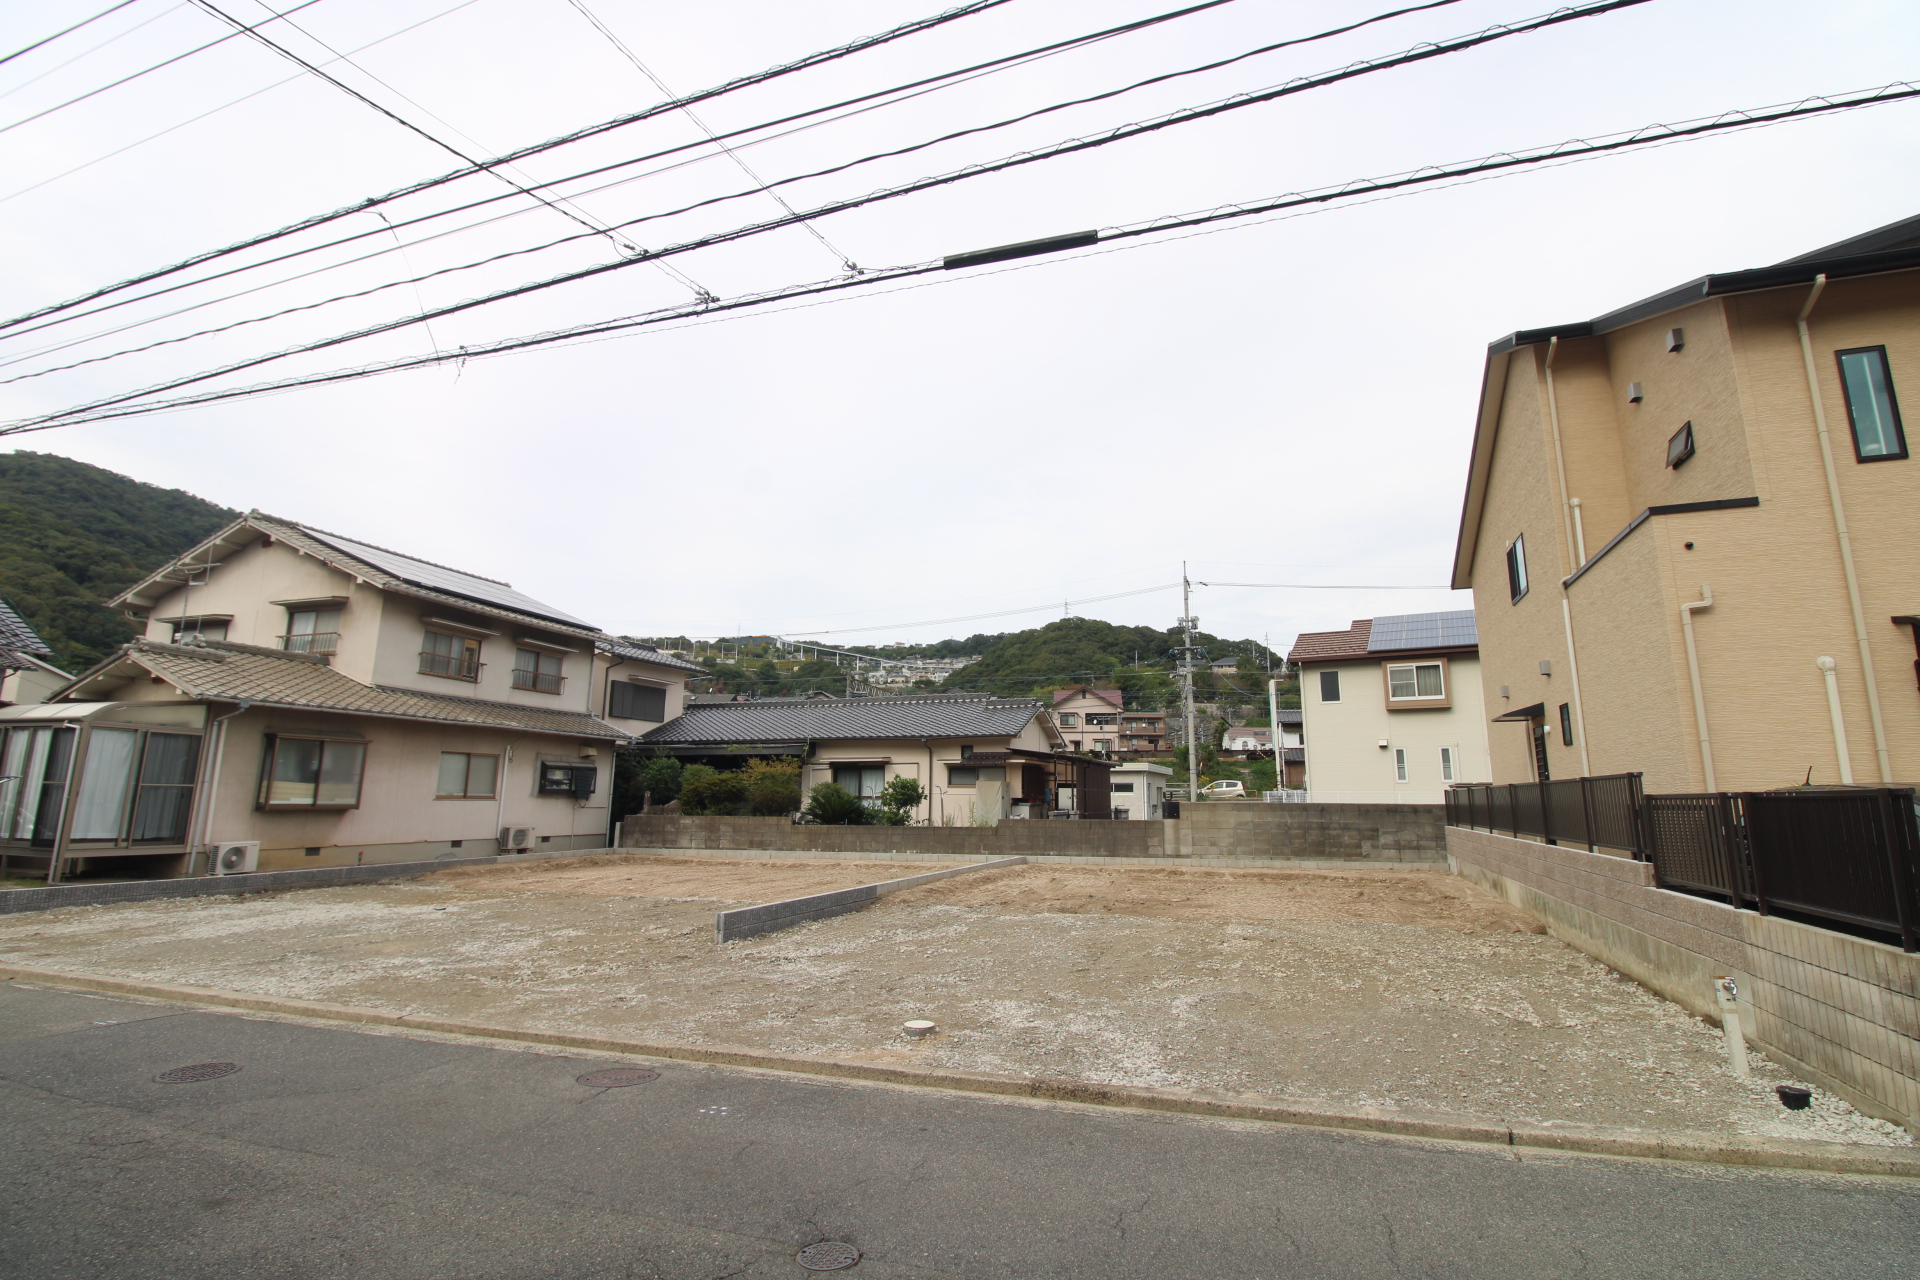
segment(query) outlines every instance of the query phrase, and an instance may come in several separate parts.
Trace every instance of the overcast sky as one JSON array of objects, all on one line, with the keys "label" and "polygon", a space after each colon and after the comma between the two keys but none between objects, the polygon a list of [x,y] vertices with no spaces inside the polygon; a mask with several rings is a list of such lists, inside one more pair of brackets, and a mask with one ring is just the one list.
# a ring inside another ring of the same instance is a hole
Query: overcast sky
[{"label": "overcast sky", "polygon": [[[1062,609],[935,622],[1174,583],[1184,558],[1198,581],[1441,585],[1449,567],[1486,342],[1513,330],[1586,318],[1703,273],[1763,265],[1920,211],[1920,103],[1906,102],[1158,243],[1061,255],[614,339],[9,439],[242,509],[253,507],[496,578],[610,629],[636,634],[809,633],[828,643],[929,639],[1041,625]],[[356,365],[682,304],[696,285],[723,297],[1036,237],[1125,223],[1562,140],[1920,78],[1920,7],[1907,0],[1655,0],[1643,5],[1105,147],[842,214],[797,228],[642,266],[256,370],[235,382]],[[456,167],[449,152],[242,37],[0,135],[0,292],[9,316]],[[659,101],[659,90],[567,0],[323,0],[261,30],[316,64],[421,23],[326,70],[469,156],[495,154]],[[765,179],[805,172],[1373,15],[1387,0],[1241,1],[740,151]],[[385,235],[0,344],[0,378],[122,350],[582,232],[572,215],[512,198],[393,235],[363,212],[335,229]],[[787,189],[800,209],[1547,11],[1545,0],[1469,0]],[[0,418],[43,413],[620,256],[589,234],[557,249],[0,388]],[[674,92],[687,93],[931,13],[939,2],[587,0],[593,13]],[[699,107],[715,130],[738,127],[1176,7],[1173,0],[1015,0],[989,12]],[[0,68],[0,125],[29,116],[230,31],[194,3],[144,0]],[[1206,630],[1273,641],[1379,614],[1470,607],[1465,593],[1202,588],[1193,605]],[[738,165],[706,148],[700,161],[575,200],[580,217],[614,223],[753,187]],[[676,115],[525,162],[519,173],[547,180],[701,137]],[[779,213],[758,194],[620,233],[652,249]],[[108,6],[108,0],[6,6],[1,55]],[[1179,594],[1164,590],[1075,608],[1118,623],[1171,626]],[[105,331],[375,250],[382,255],[114,334]],[[393,220],[508,189],[484,175],[390,212]],[[258,0],[215,0],[242,22],[269,16]],[[507,211],[517,216],[433,240],[436,231]]]}]

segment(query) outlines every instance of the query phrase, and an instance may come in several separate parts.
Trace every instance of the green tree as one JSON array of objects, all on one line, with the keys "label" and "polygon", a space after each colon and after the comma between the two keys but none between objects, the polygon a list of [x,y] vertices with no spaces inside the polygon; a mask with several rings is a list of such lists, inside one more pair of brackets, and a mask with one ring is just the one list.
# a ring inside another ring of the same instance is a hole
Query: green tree
[{"label": "green tree", "polygon": [[836,784],[822,783],[813,787],[805,813],[814,822],[826,825],[864,825],[868,818],[868,810],[860,799]]},{"label": "green tree", "polygon": [[722,771],[706,765],[691,765],[684,770],[680,795],[681,811],[685,814],[699,816],[733,815],[745,799],[746,779],[743,772],[736,770]]},{"label": "green tree", "polygon": [[761,816],[774,816],[791,813],[801,808],[800,779],[800,762],[792,757],[767,757],[750,760],[741,771],[745,776],[744,796],[748,813]]},{"label": "green tree", "polygon": [[897,776],[887,781],[880,794],[881,808],[890,816],[889,825],[904,825],[911,821],[912,811],[926,799],[926,791],[918,779],[905,776]]}]

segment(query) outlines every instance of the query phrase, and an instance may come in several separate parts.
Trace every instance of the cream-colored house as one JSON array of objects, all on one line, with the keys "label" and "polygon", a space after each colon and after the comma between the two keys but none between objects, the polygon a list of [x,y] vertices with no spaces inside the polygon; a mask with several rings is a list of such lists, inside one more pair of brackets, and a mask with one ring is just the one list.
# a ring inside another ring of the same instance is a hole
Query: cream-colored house
[{"label": "cream-colored house", "polygon": [[206,871],[210,846],[257,841],[262,870],[605,846],[613,749],[680,713],[691,664],[615,637],[498,582],[253,511],[111,602],[146,623],[146,635],[70,682],[43,706],[1,709],[0,782],[0,844],[14,866],[58,860],[56,876],[107,869],[119,874],[180,875]]},{"label": "cream-colored house", "polygon": [[1648,792],[1760,789],[1805,783],[1909,784],[1920,779],[1920,715],[1915,663],[1920,597],[1920,476],[1904,435],[1898,394],[1920,387],[1920,217],[1768,267],[1701,278],[1589,321],[1515,333],[1489,347],[1452,584],[1475,591],[1486,699],[1494,715],[1493,778],[1499,781],[1643,771]]},{"label": "cream-colored house", "polygon": [[901,776],[919,781],[928,798],[915,811],[914,820],[933,825],[990,825],[1007,818],[1047,818],[1056,813],[1086,818],[1110,817],[1110,761],[1074,752],[1040,701],[971,695],[933,694],[858,698],[789,698],[693,703],[678,718],[646,734],[641,745],[658,753],[725,768],[748,756],[787,755],[800,760],[802,794],[827,781],[874,802],[888,781]]},{"label": "cream-colored house", "polygon": [[1071,750],[1111,756],[1118,748],[1121,739],[1124,696],[1118,688],[1097,689],[1085,686],[1076,686],[1053,691],[1053,718]]},{"label": "cream-colored house", "polygon": [[1345,631],[1300,634],[1288,657],[1300,669],[1305,786],[1315,802],[1441,803],[1445,788],[1457,782],[1485,782],[1490,776],[1486,715],[1482,692],[1473,610],[1390,616],[1357,620]]},{"label": "cream-colored house", "polygon": [[1143,761],[1131,761],[1114,766],[1111,776],[1113,818],[1137,821],[1165,818],[1165,794],[1168,781],[1173,775],[1172,768]]},{"label": "cream-colored house", "polygon": [[11,704],[38,703],[71,680],[73,676],[50,663],[53,652],[6,600],[0,597],[0,709]]}]

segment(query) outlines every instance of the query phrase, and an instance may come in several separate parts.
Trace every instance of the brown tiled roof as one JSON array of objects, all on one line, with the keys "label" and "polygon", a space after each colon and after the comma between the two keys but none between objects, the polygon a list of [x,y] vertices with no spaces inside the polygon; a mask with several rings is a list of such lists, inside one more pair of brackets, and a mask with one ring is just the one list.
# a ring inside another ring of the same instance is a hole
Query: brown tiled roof
[{"label": "brown tiled roof", "polygon": [[226,702],[248,701],[259,705],[461,724],[611,740],[625,740],[632,736],[589,714],[363,684],[333,669],[324,658],[223,641],[179,645],[136,640],[60,692],[75,690],[118,664],[131,663],[165,680],[193,699]]},{"label": "brown tiled roof", "polygon": [[1122,707],[1124,695],[1121,690],[1114,688],[1089,688],[1078,686],[1072,686],[1067,688],[1054,690],[1053,701],[1056,705],[1062,702],[1083,694],[1093,696],[1109,703],[1118,709]]},{"label": "brown tiled roof", "polygon": [[1300,634],[1288,655],[1289,661],[1296,663],[1367,657],[1373,619],[1354,620],[1349,630]]}]

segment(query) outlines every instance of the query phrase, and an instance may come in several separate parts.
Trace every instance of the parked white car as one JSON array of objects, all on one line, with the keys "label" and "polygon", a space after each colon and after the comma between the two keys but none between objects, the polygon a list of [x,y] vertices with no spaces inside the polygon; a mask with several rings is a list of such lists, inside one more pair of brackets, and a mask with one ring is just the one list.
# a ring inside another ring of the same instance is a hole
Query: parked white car
[{"label": "parked white car", "polygon": [[1246,792],[1243,783],[1237,780],[1224,779],[1209,783],[1200,789],[1200,796],[1209,799],[1236,798],[1245,798]]}]

